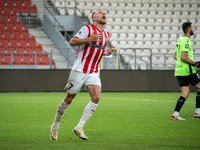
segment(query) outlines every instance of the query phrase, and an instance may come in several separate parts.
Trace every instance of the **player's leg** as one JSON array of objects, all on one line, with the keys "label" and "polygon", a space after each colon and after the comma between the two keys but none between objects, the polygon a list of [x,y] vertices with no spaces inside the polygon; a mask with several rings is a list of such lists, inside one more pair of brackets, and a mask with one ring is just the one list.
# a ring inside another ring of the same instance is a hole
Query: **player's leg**
[{"label": "player's leg", "polygon": [[51,127],[52,128],[57,129],[59,128],[59,124],[61,120],[64,115],[65,112],[67,108],[70,104],[72,101],[72,99],[77,95],[75,94],[71,94],[68,92],[67,91],[66,97],[61,102],[58,106],[54,122]]},{"label": "player's leg", "polygon": [[189,94],[189,86],[184,86],[180,88],[182,89],[181,90],[182,94],[177,101],[177,102],[173,115],[175,116],[179,116],[179,112],[184,104],[185,100],[188,98]]},{"label": "player's leg", "polygon": [[196,110],[194,114],[195,119],[196,118],[200,118],[200,82],[197,84],[193,86],[197,89],[196,102]]},{"label": "player's leg", "polygon": [[179,116],[179,113],[181,109],[184,104],[184,103],[188,97],[189,95],[189,86],[184,86],[180,88],[182,89],[181,90],[182,94],[177,101],[173,115],[171,117],[172,120],[186,120],[182,118]]},{"label": "player's leg", "polygon": [[57,140],[58,138],[58,130],[60,122],[66,111],[68,106],[69,106],[72,101],[72,99],[77,95],[75,94],[71,94],[68,92],[67,91],[66,97],[61,102],[58,106],[56,113],[56,114],[53,124],[51,125],[51,129],[50,133],[51,131],[50,138],[53,140]]},{"label": "player's leg", "polygon": [[179,112],[184,104],[185,100],[188,98],[189,94],[189,83],[187,78],[189,77],[181,76],[177,76],[177,80],[178,80],[182,95],[181,93],[181,95],[177,101],[173,115],[172,114],[171,119],[176,120],[186,120],[184,119],[179,116]]},{"label": "player's leg", "polygon": [[85,124],[90,118],[96,109],[98,105],[99,99],[100,101],[101,87],[101,82],[99,76],[99,74],[95,73],[89,75],[85,83],[86,86],[91,98],[90,102],[89,102],[85,108],[82,116],[78,124],[73,131],[76,135],[77,134],[80,138],[87,139],[87,135],[86,137],[83,131],[83,128]]},{"label": "player's leg", "polygon": [[97,107],[99,99],[100,99],[101,87],[97,85],[88,85],[87,88],[91,98],[91,100],[87,105],[84,110],[83,114],[78,125],[76,126],[79,128],[83,128],[84,124],[85,126],[86,121],[90,120],[89,119],[92,115]]},{"label": "player's leg", "polygon": [[[73,99],[80,90],[84,82],[85,81],[81,81],[82,77],[80,72],[72,71],[71,70],[70,76],[67,83],[65,88],[63,89],[67,90],[67,93],[64,99],[59,105],[57,109],[55,118],[53,124],[52,123],[51,128],[50,133],[51,131],[50,138],[53,140],[57,140],[58,138],[58,130],[60,122],[66,111],[68,106],[69,106]],[[71,93],[73,94],[70,94]]]}]

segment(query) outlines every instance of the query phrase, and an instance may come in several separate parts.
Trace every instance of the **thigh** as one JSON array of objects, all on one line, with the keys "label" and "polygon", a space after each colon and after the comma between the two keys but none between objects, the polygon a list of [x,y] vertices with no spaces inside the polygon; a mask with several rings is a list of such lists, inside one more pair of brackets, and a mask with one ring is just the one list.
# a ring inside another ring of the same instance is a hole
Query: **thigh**
[{"label": "thigh", "polygon": [[67,83],[64,89],[67,90],[68,93],[73,94],[78,94],[76,93],[80,92],[81,88],[83,85],[86,79],[86,74],[85,74],[81,72],[73,71],[73,69],[70,73],[70,75]]},{"label": "thigh", "polygon": [[85,83],[86,86],[91,98],[91,101],[95,103],[96,105],[99,101],[101,92],[101,82],[100,77],[98,73],[91,73],[93,74],[89,74],[87,79]]}]

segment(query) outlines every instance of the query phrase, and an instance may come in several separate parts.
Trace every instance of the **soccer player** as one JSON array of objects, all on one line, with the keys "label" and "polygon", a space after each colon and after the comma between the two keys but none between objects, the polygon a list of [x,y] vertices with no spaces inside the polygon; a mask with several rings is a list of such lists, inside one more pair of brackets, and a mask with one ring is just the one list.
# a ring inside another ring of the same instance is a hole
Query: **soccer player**
[{"label": "soccer player", "polygon": [[83,139],[87,140],[88,138],[84,133],[83,128],[85,124],[90,118],[94,112],[97,107],[98,103],[100,99],[101,88],[100,71],[100,62],[103,54],[104,55],[108,56],[113,53],[112,46],[106,51],[105,50],[108,40],[109,36],[109,32],[104,30],[104,26],[106,23],[106,13],[102,10],[98,10],[92,14],[92,19],[94,24],[83,26],[76,35],[72,38],[70,42],[70,46],[79,46],[74,64],[70,73],[68,81],[64,89],[67,90],[66,96],[58,106],[54,122],[51,126],[50,133],[50,139],[54,140],[58,140],[58,132],[59,124],[67,108],[75,97],[80,91],[82,86],[85,85],[90,95],[91,99],[85,108],[82,116],[77,126],[73,129],[73,133]]},{"label": "soccer player", "polygon": [[194,62],[193,50],[192,47],[190,39],[190,37],[194,34],[194,30],[191,22],[186,22],[182,24],[182,28],[184,33],[184,35],[179,38],[177,42],[177,44],[175,50],[174,58],[177,60],[175,70],[175,76],[176,76],[179,83],[180,88],[182,93],[178,100],[173,114],[171,117],[171,119],[176,120],[186,120],[179,116],[179,112],[181,109],[184,103],[188,97],[189,95],[189,84],[193,85],[197,90],[198,91],[196,97],[196,110],[193,117],[200,118],[200,80],[199,76],[196,71],[194,67],[195,66],[199,68],[200,67],[200,63],[198,62]]}]

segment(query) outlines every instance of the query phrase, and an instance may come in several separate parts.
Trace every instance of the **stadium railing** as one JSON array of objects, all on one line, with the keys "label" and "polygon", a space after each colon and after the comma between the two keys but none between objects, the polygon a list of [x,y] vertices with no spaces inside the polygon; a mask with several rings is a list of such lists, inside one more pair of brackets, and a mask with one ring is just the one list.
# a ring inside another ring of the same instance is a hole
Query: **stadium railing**
[{"label": "stadium railing", "polygon": [[56,26],[56,22],[58,26],[63,30],[65,39],[67,39],[68,42],[71,38],[71,36],[67,33],[66,29],[62,27],[62,25],[55,17],[50,11],[46,5],[44,3],[44,7],[46,11],[47,10],[53,18],[54,20],[54,26]]},{"label": "stadium railing", "polygon": [[[38,68],[36,69],[42,68],[55,69],[55,67],[53,63],[52,54],[52,50],[51,53],[45,52],[16,52],[18,53],[14,52],[0,52],[0,58],[3,55],[8,55],[10,59],[9,60],[7,63],[10,65],[8,66],[7,64],[5,69],[11,69],[14,67],[12,66],[17,66],[23,68],[23,65],[19,65],[22,63],[23,63],[29,66],[34,66],[31,68]],[[33,57],[34,56],[32,60],[33,61],[27,61],[23,62],[22,59],[18,62],[18,64],[14,64],[13,61],[15,59],[13,59],[15,55],[21,55],[19,56],[29,55],[27,56],[31,55],[31,53]],[[38,61],[39,57],[37,56],[41,54],[42,56],[42,54],[48,56],[49,56],[49,62],[44,62],[43,60],[44,65],[41,65]],[[1,64],[0,67],[0,69],[4,69],[4,65]],[[37,67],[40,66],[39,68]],[[42,66],[44,67],[41,67]]]}]

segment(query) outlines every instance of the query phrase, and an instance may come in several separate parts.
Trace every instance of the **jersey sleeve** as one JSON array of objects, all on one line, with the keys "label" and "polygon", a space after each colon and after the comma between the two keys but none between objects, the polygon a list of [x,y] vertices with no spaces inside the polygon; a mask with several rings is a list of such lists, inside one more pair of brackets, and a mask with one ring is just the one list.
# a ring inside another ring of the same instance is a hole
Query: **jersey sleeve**
[{"label": "jersey sleeve", "polygon": [[189,47],[191,47],[191,43],[189,39],[185,38],[182,42],[181,47],[181,51],[185,51],[188,52],[189,51]]},{"label": "jersey sleeve", "polygon": [[83,39],[88,37],[89,32],[87,27],[85,26],[83,26],[74,37],[75,38]]}]

